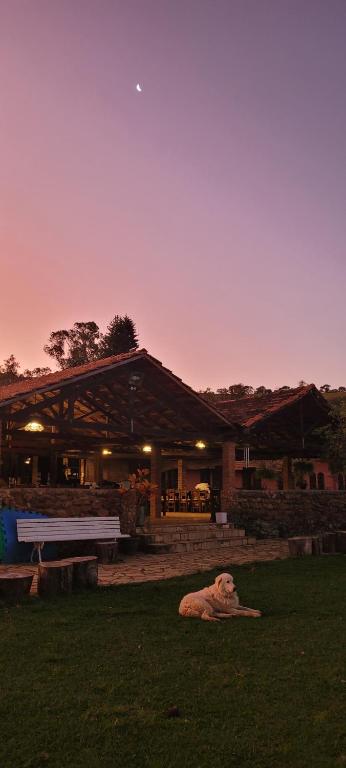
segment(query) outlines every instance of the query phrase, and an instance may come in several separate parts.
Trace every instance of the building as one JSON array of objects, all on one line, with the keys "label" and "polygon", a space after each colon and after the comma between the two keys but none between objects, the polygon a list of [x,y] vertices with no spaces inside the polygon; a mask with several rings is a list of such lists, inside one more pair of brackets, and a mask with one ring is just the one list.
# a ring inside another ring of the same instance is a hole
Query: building
[{"label": "building", "polygon": [[[282,481],[275,479],[276,487],[293,488],[292,459],[318,456],[315,429],[328,423],[328,405],[314,385],[268,396],[221,402],[217,407],[208,403],[144,349],[50,374],[44,377],[24,380],[0,388],[0,481],[3,485],[88,487],[92,484],[111,488],[123,481],[138,467],[150,469],[151,479],[158,487],[151,495],[150,510],[152,518],[161,515],[162,500],[166,505],[169,492],[177,494],[170,499],[174,507],[181,505],[184,511],[193,511],[193,491],[199,482],[210,484],[215,502],[226,510],[233,491],[238,488],[251,488],[258,479],[258,468],[275,468]],[[324,472],[326,484],[330,482],[325,468],[315,460],[317,476]]]}]

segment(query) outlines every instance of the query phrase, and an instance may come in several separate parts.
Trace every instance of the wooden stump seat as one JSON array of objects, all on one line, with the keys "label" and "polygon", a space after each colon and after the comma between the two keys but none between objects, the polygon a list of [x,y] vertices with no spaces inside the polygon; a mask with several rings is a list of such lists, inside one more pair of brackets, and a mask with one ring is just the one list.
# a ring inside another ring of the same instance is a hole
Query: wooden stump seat
[{"label": "wooden stump seat", "polygon": [[336,533],[336,548],[338,553],[346,554],[346,530],[338,530]]},{"label": "wooden stump seat", "polygon": [[288,543],[290,556],[295,557],[303,556],[312,555],[312,536],[302,536],[300,537],[292,537],[288,539]]},{"label": "wooden stump seat", "polygon": [[24,573],[20,573],[14,570],[7,570],[0,573],[0,600],[10,604],[15,604],[28,595],[29,595],[33,579],[33,574]]},{"label": "wooden stump seat", "polygon": [[322,545],[323,553],[328,554],[335,554],[336,552],[336,533],[334,532],[327,532],[322,534]]},{"label": "wooden stump seat", "polygon": [[114,541],[97,541],[96,544],[96,552],[100,563],[105,564],[110,564],[116,562],[118,558],[118,542]]},{"label": "wooden stump seat", "polygon": [[58,561],[42,562],[38,564],[38,583],[37,588],[38,594],[42,597],[53,597],[62,594],[69,594],[72,592],[73,580],[73,565],[72,560],[67,559]]},{"label": "wooden stump seat", "polygon": [[98,558],[95,556],[84,556],[82,557],[67,558],[63,560],[56,561],[40,562],[38,568],[38,585],[37,589],[38,593],[41,597],[49,597],[61,594],[70,594],[74,588],[92,588],[97,586],[98,580]]},{"label": "wooden stump seat", "polygon": [[98,580],[98,560],[97,556],[82,556],[80,557],[67,558],[67,561],[71,561],[73,568],[73,588],[93,588],[97,586]]}]

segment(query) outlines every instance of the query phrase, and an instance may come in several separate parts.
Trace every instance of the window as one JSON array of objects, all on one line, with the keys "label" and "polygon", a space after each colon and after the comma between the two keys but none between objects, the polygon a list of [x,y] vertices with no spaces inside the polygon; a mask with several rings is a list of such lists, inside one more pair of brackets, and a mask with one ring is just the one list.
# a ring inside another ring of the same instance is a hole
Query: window
[{"label": "window", "polygon": [[320,490],[324,490],[325,488],[325,484],[324,473],[320,472],[319,472],[317,476],[317,481],[318,489]]}]

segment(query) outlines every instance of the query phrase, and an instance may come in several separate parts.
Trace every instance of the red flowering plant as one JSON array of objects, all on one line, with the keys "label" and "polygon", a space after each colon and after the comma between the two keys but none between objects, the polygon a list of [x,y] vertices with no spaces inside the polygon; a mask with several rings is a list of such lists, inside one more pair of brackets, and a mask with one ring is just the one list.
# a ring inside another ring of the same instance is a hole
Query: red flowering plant
[{"label": "red flowering plant", "polygon": [[137,525],[142,527],[144,524],[151,493],[155,491],[158,487],[156,483],[152,483],[148,477],[150,473],[149,469],[138,469],[133,473],[128,476],[128,480],[121,484],[120,492],[125,493],[129,491],[129,490],[136,491],[136,519],[131,521],[134,532]]}]

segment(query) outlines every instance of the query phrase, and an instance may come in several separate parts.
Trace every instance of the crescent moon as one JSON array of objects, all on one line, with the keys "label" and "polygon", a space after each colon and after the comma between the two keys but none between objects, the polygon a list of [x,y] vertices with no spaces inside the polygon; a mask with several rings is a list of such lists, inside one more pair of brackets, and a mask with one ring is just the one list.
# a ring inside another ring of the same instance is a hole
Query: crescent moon
[{"label": "crescent moon", "polygon": [[137,92],[142,92],[142,88],[140,84],[138,83],[137,82],[136,87]]}]

